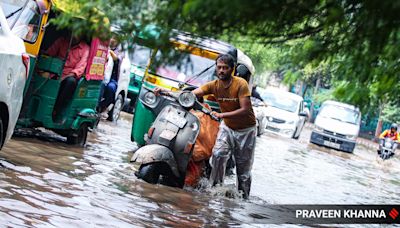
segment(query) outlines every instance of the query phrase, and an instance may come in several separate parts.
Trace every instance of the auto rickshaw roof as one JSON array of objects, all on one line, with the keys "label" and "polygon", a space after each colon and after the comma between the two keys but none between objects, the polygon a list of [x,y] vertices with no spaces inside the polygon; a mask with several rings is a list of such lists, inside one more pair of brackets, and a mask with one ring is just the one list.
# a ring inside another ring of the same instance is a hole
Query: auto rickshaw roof
[{"label": "auto rickshaw roof", "polygon": [[[228,43],[218,40],[212,38],[199,36],[189,33],[176,30],[172,30],[169,40],[173,42],[176,42],[190,46],[195,47],[217,53],[228,53],[232,54],[236,58],[237,56],[237,49],[232,45]],[[149,41],[154,40],[152,41],[157,41],[161,38],[162,29],[154,25],[145,25],[142,29],[136,36],[140,44],[145,44]],[[154,43],[150,45],[158,45]],[[140,27],[140,25],[137,26]]]}]

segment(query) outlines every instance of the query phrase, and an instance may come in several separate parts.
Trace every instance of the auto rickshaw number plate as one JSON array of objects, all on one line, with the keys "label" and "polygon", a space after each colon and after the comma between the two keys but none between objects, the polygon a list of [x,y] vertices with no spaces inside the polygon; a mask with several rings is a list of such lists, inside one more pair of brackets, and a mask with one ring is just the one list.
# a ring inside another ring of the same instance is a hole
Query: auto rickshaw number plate
[{"label": "auto rickshaw number plate", "polygon": [[179,128],[183,128],[185,125],[187,121],[185,118],[180,116],[174,112],[170,112],[166,115],[165,119],[169,122],[170,122],[175,125],[179,127]]}]

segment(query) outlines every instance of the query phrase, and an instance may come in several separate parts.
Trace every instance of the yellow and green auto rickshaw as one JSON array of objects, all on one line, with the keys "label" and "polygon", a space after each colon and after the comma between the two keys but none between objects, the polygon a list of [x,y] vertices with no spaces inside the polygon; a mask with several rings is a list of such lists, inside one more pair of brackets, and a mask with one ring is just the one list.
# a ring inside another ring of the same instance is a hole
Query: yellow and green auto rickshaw
[{"label": "yellow and green auto rickshaw", "polygon": [[[61,84],[63,71],[66,63],[67,58],[70,53],[72,36],[71,31],[63,30],[59,30],[49,22],[64,10],[55,1],[37,0],[28,0],[28,2],[22,11],[28,10],[31,16],[25,20],[29,22],[28,26],[33,28],[33,36],[23,37],[24,38],[27,51],[30,55],[30,72],[24,93],[24,101],[20,117],[17,124],[17,128],[28,128],[43,127],[51,130],[67,138],[68,143],[82,146],[86,143],[87,132],[97,126],[99,119],[96,109],[99,95],[100,86],[104,77],[104,69],[108,52],[108,46],[96,38],[90,37],[85,37],[85,41],[90,47],[89,55],[84,73],[78,81],[72,97],[59,112],[55,113],[55,105]],[[69,45],[64,58],[59,58],[52,56],[47,56],[42,53],[61,37],[70,37]]]},{"label": "yellow and green auto rickshaw", "polygon": [[[132,124],[131,141],[135,142],[140,146],[145,145],[145,135],[156,118],[159,111],[156,107],[157,100],[151,91],[156,87],[160,87],[175,91],[181,90],[188,87],[197,88],[205,83],[216,79],[215,70],[215,60],[219,54],[227,53],[233,56],[237,62],[237,66],[241,65],[248,69],[250,73],[246,79],[251,87],[254,68],[249,57],[233,46],[227,43],[218,40],[207,38],[194,36],[187,33],[178,32],[170,39],[171,49],[164,53],[161,49],[154,49],[144,75],[142,86],[137,100]],[[205,97],[205,102],[214,110],[218,110],[219,107],[214,96],[210,95]],[[163,63],[162,59],[165,59],[163,55],[177,56],[182,55],[177,60],[167,63]]]}]

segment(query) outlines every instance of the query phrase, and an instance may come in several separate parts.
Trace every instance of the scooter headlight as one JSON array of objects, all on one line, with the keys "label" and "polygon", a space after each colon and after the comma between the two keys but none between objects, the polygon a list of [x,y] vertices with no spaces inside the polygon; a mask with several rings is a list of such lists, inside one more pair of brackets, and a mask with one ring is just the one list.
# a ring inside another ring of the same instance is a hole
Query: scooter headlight
[{"label": "scooter headlight", "polygon": [[156,95],[152,92],[147,92],[144,96],[144,102],[149,105],[154,105],[156,103],[157,99]]},{"label": "scooter headlight", "polygon": [[194,106],[196,100],[196,96],[191,92],[183,92],[179,95],[178,99],[178,103],[179,101],[180,105],[186,108],[189,108]]}]

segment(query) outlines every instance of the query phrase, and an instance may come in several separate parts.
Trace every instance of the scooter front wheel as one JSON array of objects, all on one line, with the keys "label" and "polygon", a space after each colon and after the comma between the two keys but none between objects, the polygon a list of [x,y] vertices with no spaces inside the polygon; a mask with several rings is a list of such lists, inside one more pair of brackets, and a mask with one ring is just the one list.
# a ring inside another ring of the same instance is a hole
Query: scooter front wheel
[{"label": "scooter front wheel", "polygon": [[161,173],[161,168],[162,168],[160,163],[152,163],[148,164],[142,165],[141,166],[136,174],[137,177],[151,184],[157,184],[159,180]]}]

